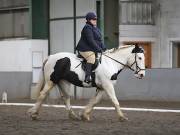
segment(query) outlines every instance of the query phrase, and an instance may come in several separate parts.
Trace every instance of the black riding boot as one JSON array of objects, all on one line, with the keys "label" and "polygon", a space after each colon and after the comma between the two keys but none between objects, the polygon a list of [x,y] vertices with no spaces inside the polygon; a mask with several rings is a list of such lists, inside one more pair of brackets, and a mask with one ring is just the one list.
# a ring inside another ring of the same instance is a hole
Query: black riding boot
[{"label": "black riding boot", "polygon": [[92,65],[94,64],[88,63],[86,65],[85,77],[85,81],[83,82],[90,83],[92,80],[91,75]]}]

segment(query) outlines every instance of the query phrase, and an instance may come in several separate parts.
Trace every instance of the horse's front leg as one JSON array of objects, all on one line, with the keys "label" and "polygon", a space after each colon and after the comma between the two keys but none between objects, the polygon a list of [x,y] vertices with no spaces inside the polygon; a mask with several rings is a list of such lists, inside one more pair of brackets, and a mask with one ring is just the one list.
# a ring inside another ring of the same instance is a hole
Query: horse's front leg
[{"label": "horse's front leg", "polygon": [[123,112],[121,111],[119,103],[116,96],[113,84],[110,82],[106,83],[108,82],[104,83],[102,84],[104,84],[103,87],[107,94],[111,100],[116,110],[120,121],[128,120],[128,118],[124,116]]},{"label": "horse's front leg", "polygon": [[99,103],[102,98],[104,91],[105,90],[101,90],[97,89],[96,95],[90,100],[88,105],[86,106],[84,111],[82,115],[81,113],[81,116],[82,120],[86,120],[89,121],[90,119],[90,114],[92,111],[94,106],[98,103]]},{"label": "horse's front leg", "polygon": [[50,81],[46,83],[43,89],[40,93],[40,96],[38,97],[36,102],[34,106],[28,110],[28,114],[29,113],[31,118],[34,120],[36,120],[41,106],[44,100],[47,96],[47,95],[54,85],[53,82]]}]

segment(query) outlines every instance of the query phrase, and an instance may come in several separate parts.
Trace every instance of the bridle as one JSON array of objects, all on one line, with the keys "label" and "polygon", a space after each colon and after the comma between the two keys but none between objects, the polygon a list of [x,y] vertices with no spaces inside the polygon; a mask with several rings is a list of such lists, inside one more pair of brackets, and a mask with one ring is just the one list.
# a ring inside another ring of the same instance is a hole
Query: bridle
[{"label": "bridle", "polygon": [[132,67],[135,63],[136,70],[133,69],[134,72],[135,70],[135,74],[137,74],[141,71],[146,69],[141,69],[138,64],[137,61],[137,53],[135,53],[135,62],[134,60],[133,65],[132,63],[130,67],[132,68]]},{"label": "bridle", "polygon": [[[142,69],[138,66],[137,59],[137,53],[135,53],[135,60],[130,66],[119,61],[105,54],[101,54],[107,57],[120,64],[124,66],[123,68],[119,70],[117,74],[118,74],[122,71],[124,71],[122,70],[126,67],[133,71],[135,71],[135,73],[133,74],[137,74],[141,71],[146,69]],[[136,69],[137,70],[135,70],[132,68],[135,63]]]}]

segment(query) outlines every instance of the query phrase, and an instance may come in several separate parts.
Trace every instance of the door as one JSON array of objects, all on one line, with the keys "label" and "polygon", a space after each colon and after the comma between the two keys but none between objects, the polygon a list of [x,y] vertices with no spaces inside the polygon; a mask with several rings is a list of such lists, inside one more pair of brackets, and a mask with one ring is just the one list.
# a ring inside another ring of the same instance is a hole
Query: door
[{"label": "door", "polygon": [[180,68],[180,43],[178,42],[173,42],[173,46],[172,51],[173,51],[172,60],[172,67],[175,68]]}]

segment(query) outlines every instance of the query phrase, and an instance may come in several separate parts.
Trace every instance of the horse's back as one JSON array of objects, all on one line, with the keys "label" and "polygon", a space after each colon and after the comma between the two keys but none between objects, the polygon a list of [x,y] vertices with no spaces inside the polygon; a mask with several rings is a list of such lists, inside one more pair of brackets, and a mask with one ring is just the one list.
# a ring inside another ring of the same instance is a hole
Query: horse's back
[{"label": "horse's back", "polygon": [[76,58],[76,55],[73,53],[65,52],[61,52],[59,53],[58,53],[50,55],[51,58],[56,59],[60,59],[66,57]]},{"label": "horse's back", "polygon": [[57,53],[49,56],[47,62],[45,63],[44,70],[46,74],[47,72],[46,76],[51,76],[49,75],[53,72],[56,65],[58,61],[64,59],[65,57],[67,61],[67,58],[70,62],[70,65],[75,65],[79,64],[80,60],[75,54],[66,52],[59,52],[61,53]]},{"label": "horse's back", "polygon": [[[50,79],[54,84],[58,84],[60,80],[66,80],[71,83],[78,86],[83,86],[82,75],[82,70],[80,66],[77,67],[79,68],[75,67],[80,64],[80,60],[82,60],[75,55],[76,54],[63,52],[62,53],[58,53],[53,55],[50,55],[44,67],[44,73],[46,82],[48,82]],[[79,75],[80,73],[80,77],[79,79]]]},{"label": "horse's back", "polygon": [[56,63],[56,61],[62,59],[66,57],[70,59],[70,61],[78,61],[79,60],[76,55],[76,54],[71,53],[67,52],[59,52],[61,53],[57,53],[49,56],[48,60],[49,62]]}]

